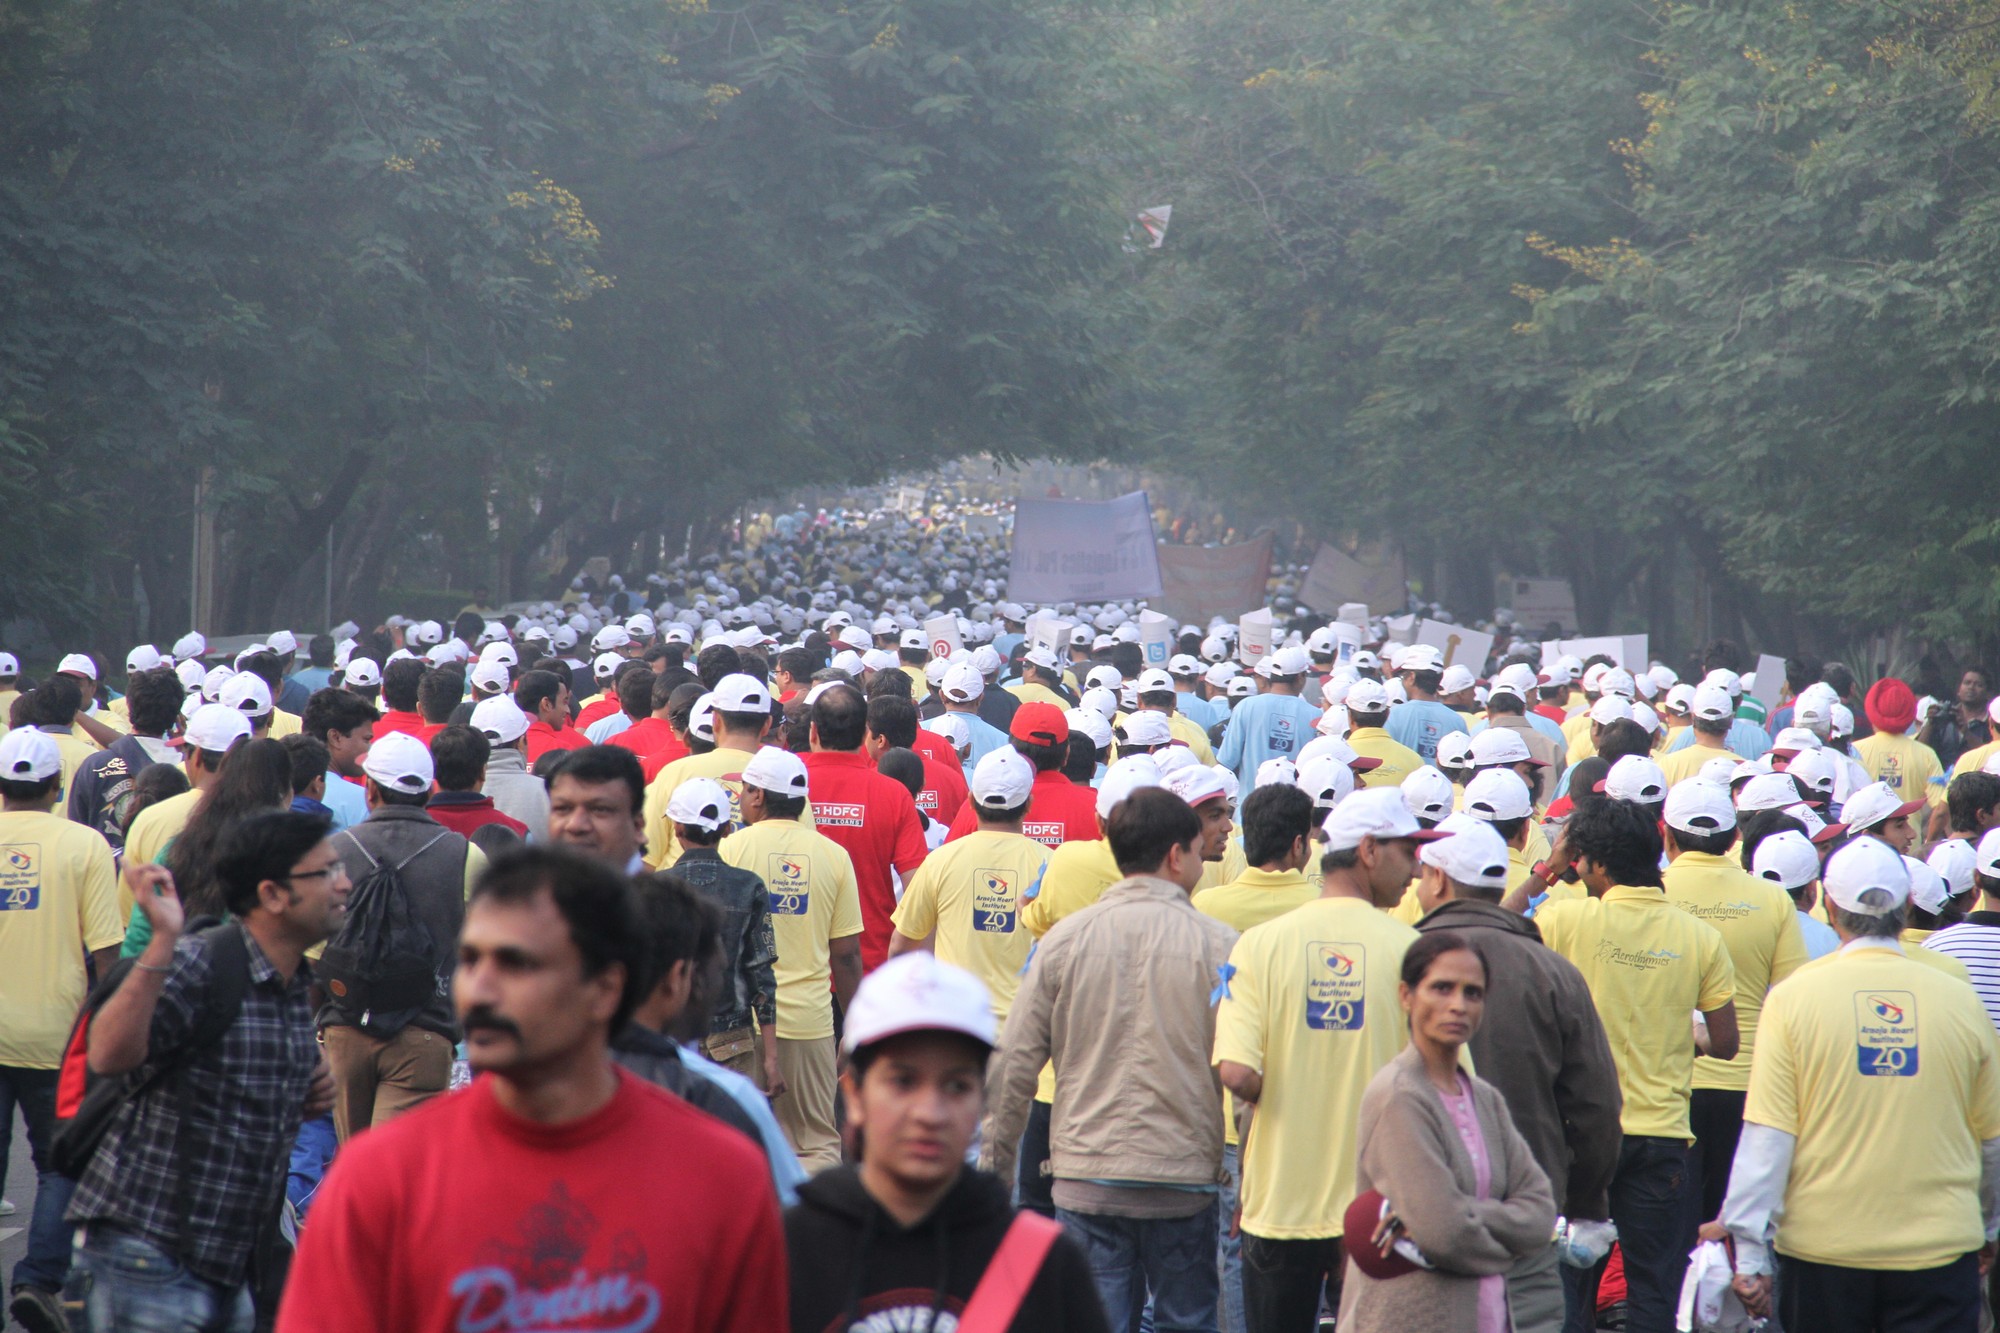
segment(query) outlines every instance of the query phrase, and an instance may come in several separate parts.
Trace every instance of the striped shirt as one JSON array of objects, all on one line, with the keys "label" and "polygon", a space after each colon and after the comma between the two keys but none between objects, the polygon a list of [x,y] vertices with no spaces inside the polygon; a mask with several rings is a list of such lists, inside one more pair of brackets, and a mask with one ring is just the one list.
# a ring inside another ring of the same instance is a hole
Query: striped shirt
[{"label": "striped shirt", "polygon": [[1981,911],[1972,913],[1962,922],[1939,931],[1924,942],[1924,947],[1949,955],[1965,965],[1975,990],[1996,1028],[2000,1028],[2000,913]]}]

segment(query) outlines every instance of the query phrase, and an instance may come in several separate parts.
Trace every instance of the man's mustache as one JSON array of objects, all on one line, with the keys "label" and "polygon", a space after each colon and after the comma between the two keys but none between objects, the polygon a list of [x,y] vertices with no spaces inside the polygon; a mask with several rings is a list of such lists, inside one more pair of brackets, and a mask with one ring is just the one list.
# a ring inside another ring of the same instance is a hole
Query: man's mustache
[{"label": "man's mustache", "polygon": [[518,1041],[522,1039],[520,1029],[513,1021],[503,1016],[490,1006],[481,1004],[470,1008],[462,1018],[462,1027],[468,1034],[477,1029],[487,1029],[503,1033]]}]

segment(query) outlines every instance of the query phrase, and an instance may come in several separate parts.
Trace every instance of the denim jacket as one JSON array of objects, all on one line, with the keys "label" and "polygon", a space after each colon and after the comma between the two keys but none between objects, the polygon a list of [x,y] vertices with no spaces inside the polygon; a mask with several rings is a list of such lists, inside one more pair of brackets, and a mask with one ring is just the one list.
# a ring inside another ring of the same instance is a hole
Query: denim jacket
[{"label": "denim jacket", "polygon": [[767,1027],[775,1023],[775,963],[777,954],[766,886],[756,873],[724,864],[715,848],[688,847],[672,868],[722,911],[722,946],[729,988],[717,1001],[710,1027],[711,1036],[750,1027],[753,1012],[758,1023]]}]

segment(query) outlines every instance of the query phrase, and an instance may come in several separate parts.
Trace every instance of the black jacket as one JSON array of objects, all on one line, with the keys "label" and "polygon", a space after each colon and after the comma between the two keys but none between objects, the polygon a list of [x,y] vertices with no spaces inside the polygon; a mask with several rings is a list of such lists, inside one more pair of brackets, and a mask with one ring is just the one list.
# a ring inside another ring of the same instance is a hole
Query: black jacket
[{"label": "black jacket", "polygon": [[739,1130],[762,1152],[765,1147],[757,1125],[726,1091],[686,1067],[676,1044],[666,1036],[629,1020],[610,1044],[613,1061],[639,1077],[670,1092],[696,1108]]},{"label": "black jacket", "polygon": [[[800,1188],[800,1203],[787,1210],[784,1219],[790,1263],[791,1327],[794,1333],[868,1333],[880,1328],[928,1333],[935,1310],[960,1315],[1015,1215],[1006,1188],[993,1176],[968,1168],[931,1214],[909,1229],[902,1228],[865,1190],[853,1165],[825,1170]],[[1010,1328],[1015,1333],[1109,1333],[1085,1254],[1067,1234],[1056,1239]]]},{"label": "black jacket", "polygon": [[767,1027],[775,1025],[775,965],[777,954],[766,886],[758,873],[725,864],[714,847],[685,847],[672,869],[722,912],[722,947],[729,990],[716,998],[709,1034],[718,1035],[751,1027],[753,1013],[758,1024]]}]

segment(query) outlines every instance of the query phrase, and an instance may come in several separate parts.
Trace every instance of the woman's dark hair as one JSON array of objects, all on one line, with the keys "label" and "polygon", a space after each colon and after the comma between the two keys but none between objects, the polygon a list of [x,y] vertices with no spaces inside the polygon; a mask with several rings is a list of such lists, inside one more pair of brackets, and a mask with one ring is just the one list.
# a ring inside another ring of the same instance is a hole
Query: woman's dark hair
[{"label": "woman's dark hair", "polygon": [[1660,887],[1659,859],[1663,848],[1654,806],[1612,799],[1579,806],[1568,822],[1567,831],[1571,848],[1580,857],[1587,857],[1604,868],[1617,885]]},{"label": "woman's dark hair", "polygon": [[582,958],[584,976],[595,977],[614,964],[623,966],[625,977],[620,1003],[610,1023],[610,1036],[617,1036],[648,989],[649,942],[629,880],[599,861],[558,847],[528,846],[500,855],[471,889],[468,904],[486,900],[524,905],[546,891],[565,922]]},{"label": "woman's dark hair", "polygon": [[1802,821],[1780,809],[1768,809],[1746,813],[1741,816],[1738,828],[1740,859],[1745,870],[1753,870],[1755,852],[1761,842],[1774,834],[1788,830],[1806,833],[1806,826]]},{"label": "woman's dark hair", "polygon": [[1113,809],[1104,826],[1116,866],[1125,875],[1152,873],[1161,866],[1174,846],[1192,846],[1202,835],[1201,817],[1180,797],[1161,787],[1144,787],[1135,791]]},{"label": "woman's dark hair", "polygon": [[[1652,747],[1652,737],[1640,723],[1631,719],[1617,719],[1604,725],[1597,739],[1597,756],[1605,761],[1607,765],[1615,763],[1618,759],[1631,755],[1648,756]],[[1572,791],[1576,790],[1572,780]]]},{"label": "woman's dark hair", "polygon": [[195,805],[187,823],[162,858],[171,873],[187,917],[219,916],[226,905],[217,875],[217,860],[230,828],[240,820],[286,809],[292,796],[290,757],[281,741],[269,738],[247,740],[229,751],[216,780]]},{"label": "woman's dark hair", "polygon": [[132,793],[124,812],[122,829],[128,833],[137,815],[150,806],[189,790],[191,785],[183,769],[176,765],[159,762],[142,769],[134,782]]},{"label": "woman's dark hair", "polygon": [[323,816],[285,811],[266,811],[239,818],[225,829],[214,860],[213,876],[220,901],[232,916],[242,919],[259,905],[258,887],[264,880],[285,880],[299,861],[329,835],[330,821]]},{"label": "woman's dark hair", "polygon": [[1290,784],[1273,784],[1255,789],[1244,800],[1239,812],[1246,863],[1252,867],[1259,867],[1287,856],[1298,838],[1310,838],[1313,822],[1312,798],[1302,789]]},{"label": "woman's dark hair", "polygon": [[1596,784],[1606,778],[1610,765],[1606,760],[1592,755],[1580,761],[1570,769],[1567,793],[1575,809],[1607,799],[1604,795],[1596,790]]},{"label": "woman's dark hair", "polygon": [[1434,962],[1441,956],[1449,952],[1464,951],[1471,953],[1479,959],[1483,973],[1490,979],[1490,968],[1482,952],[1464,935],[1451,931],[1429,931],[1420,933],[1418,940],[1410,945],[1403,956],[1400,973],[1402,983],[1413,990],[1418,987]]},{"label": "woman's dark hair", "polygon": [[877,771],[907,788],[914,797],[923,790],[924,772],[922,758],[912,750],[900,747],[892,747],[885,750],[877,761]]}]

